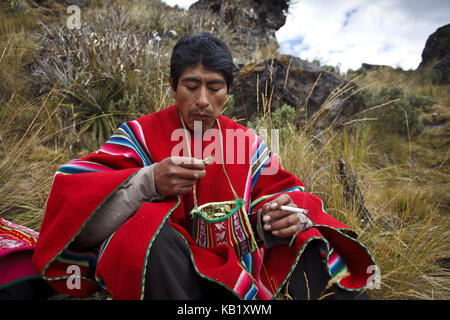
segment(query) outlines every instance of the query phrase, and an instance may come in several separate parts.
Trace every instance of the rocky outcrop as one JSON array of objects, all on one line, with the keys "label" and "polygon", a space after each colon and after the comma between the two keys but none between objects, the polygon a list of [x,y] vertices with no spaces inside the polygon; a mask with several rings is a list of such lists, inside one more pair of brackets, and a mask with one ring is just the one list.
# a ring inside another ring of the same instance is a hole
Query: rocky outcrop
[{"label": "rocky outcrop", "polygon": [[361,68],[362,70],[369,71],[379,70],[388,69],[393,69],[392,67],[385,65],[378,65],[374,64],[362,63]]},{"label": "rocky outcrop", "polygon": [[242,0],[238,1],[230,0],[200,0],[190,6],[189,10],[207,10],[211,12],[224,22],[233,32],[233,39],[231,46],[237,45],[248,54],[252,53],[259,47],[272,46],[278,48],[278,42],[276,41],[275,32],[284,25],[286,18],[286,13],[288,9],[290,0]]},{"label": "rocky outcrop", "polygon": [[434,33],[430,35],[426,42],[425,47],[422,53],[422,61],[418,67],[418,71],[431,72],[435,82],[442,84],[446,84],[450,83],[449,73],[450,75],[450,23],[437,29]]},{"label": "rocky outcrop", "polygon": [[58,2],[67,5],[76,5],[80,7],[80,8],[84,7],[86,1],[84,0],[55,0]]},{"label": "rocky outcrop", "polygon": [[321,121],[316,122],[319,127],[328,123],[353,114],[359,110],[360,104],[351,94],[357,86],[319,67],[315,64],[290,56],[283,56],[279,59],[268,59],[256,64],[243,66],[236,74],[233,88],[231,92],[234,98],[234,109],[227,114],[240,120],[244,124],[248,121],[253,121],[257,115],[269,109],[272,111],[286,104],[295,108],[298,115],[295,124],[300,125],[306,123],[322,106],[321,115]]},{"label": "rocky outcrop", "polygon": [[[234,98],[234,108],[226,114],[239,120],[244,125],[269,108],[273,111],[285,104],[295,108],[298,115],[296,121],[298,125],[302,125],[309,119],[322,107],[323,115],[317,123],[319,127],[330,121],[353,114],[359,109],[358,105],[350,95],[356,85],[348,82],[312,63],[290,56],[283,56],[277,59],[269,59],[247,65],[241,64],[235,74],[234,86],[231,92]],[[290,0],[279,1],[271,0],[199,0],[191,6],[188,10],[207,10],[215,15],[233,31],[233,40],[229,44],[231,49],[238,47],[240,54],[252,56],[257,48],[268,47],[279,48],[274,32],[284,25]]]}]

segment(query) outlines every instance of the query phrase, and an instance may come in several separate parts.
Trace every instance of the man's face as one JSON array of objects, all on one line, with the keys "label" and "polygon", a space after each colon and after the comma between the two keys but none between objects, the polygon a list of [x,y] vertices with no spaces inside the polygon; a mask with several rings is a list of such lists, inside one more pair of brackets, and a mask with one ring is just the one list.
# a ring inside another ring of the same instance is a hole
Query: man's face
[{"label": "man's face", "polygon": [[202,121],[202,130],[204,131],[211,127],[214,122],[220,115],[227,98],[227,84],[223,75],[219,72],[213,71],[205,68],[201,65],[187,67],[180,77],[176,90],[173,90],[172,79],[169,79],[172,90],[172,94],[177,103],[181,115],[188,128],[194,130],[194,121]]}]

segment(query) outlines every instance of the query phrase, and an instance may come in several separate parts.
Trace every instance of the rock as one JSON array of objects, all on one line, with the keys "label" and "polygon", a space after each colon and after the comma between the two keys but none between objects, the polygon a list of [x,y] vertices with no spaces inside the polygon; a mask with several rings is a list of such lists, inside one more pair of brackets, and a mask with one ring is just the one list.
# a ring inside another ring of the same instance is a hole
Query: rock
[{"label": "rock", "polygon": [[[344,80],[312,63],[290,56],[283,56],[278,59],[269,59],[251,64],[246,64],[242,61],[235,61],[237,68],[234,85],[231,92],[234,99],[234,107],[226,111],[227,115],[237,119],[246,126],[247,121],[252,121],[268,107],[273,111],[285,104],[294,107],[299,115],[296,121],[298,125],[303,124],[315,114],[320,107],[324,106],[324,114],[316,123],[316,127],[323,127],[328,122],[353,114],[359,110],[359,106],[350,95],[356,85]],[[230,0],[199,0],[191,6],[188,10],[206,10],[212,13],[233,31],[233,39],[229,45],[231,50],[236,49],[240,57],[255,57],[256,48],[279,48],[274,32],[284,25],[291,0],[242,0],[238,1]],[[339,92],[339,88],[344,88],[344,92]]]},{"label": "rock", "polygon": [[432,71],[434,72],[434,79],[436,83],[443,84],[449,84],[450,82],[449,73],[450,75],[450,53],[449,53],[432,67]]},{"label": "rock", "polygon": [[285,104],[290,105],[296,109],[298,116],[296,125],[302,125],[315,114],[320,107],[324,106],[323,121],[317,122],[322,125],[342,117],[347,117],[359,111],[360,103],[350,94],[356,89],[356,85],[333,74],[313,64],[296,57],[288,56],[283,56],[278,59],[268,59],[252,65],[246,65],[236,72],[234,85],[231,91],[234,98],[234,107],[227,115],[240,119],[242,124],[253,121],[257,114],[270,107],[271,112]]},{"label": "rock", "polygon": [[419,68],[423,68],[427,66],[436,62],[436,60],[440,60],[446,57],[450,52],[450,23],[444,26],[437,29],[434,33],[430,35],[426,42],[425,47],[422,53],[422,61],[419,66]]},{"label": "rock", "polygon": [[384,65],[377,65],[365,63],[362,63],[361,68],[362,70],[371,71],[376,70],[385,69],[387,68],[392,69],[392,67]]},{"label": "rock", "polygon": [[76,5],[80,7],[80,8],[84,7],[84,2],[86,1],[82,0],[56,0],[57,2],[68,5],[68,6],[71,5]]},{"label": "rock", "polygon": [[283,0],[279,1],[271,0],[243,0],[239,1],[229,0],[200,0],[190,6],[189,11],[196,10],[208,10],[214,14],[233,30],[233,39],[231,45],[231,50],[236,45],[240,46],[240,51],[247,51],[243,54],[251,54],[259,47],[271,46],[277,48],[279,47],[278,43],[275,36],[275,32],[284,25],[286,18],[286,12],[289,6],[290,0]]},{"label": "rock", "polygon": [[441,105],[439,105],[434,108],[437,111],[435,111],[430,114],[425,114],[422,116],[422,120],[424,125],[424,131],[436,131],[445,129],[448,125],[448,107]]},{"label": "rock", "polygon": [[235,67],[237,70],[240,69],[245,66],[245,62],[241,60],[235,59],[234,60]]},{"label": "rock", "polygon": [[422,61],[417,70],[420,71],[429,72],[433,73],[433,80],[439,84],[446,84],[450,83],[449,75],[450,71],[450,23],[437,29],[434,33],[430,35],[426,42],[425,47],[422,53]]},{"label": "rock", "polygon": [[424,127],[424,131],[436,131],[444,129],[447,127],[447,124],[445,123],[441,124],[431,125],[425,125]]}]

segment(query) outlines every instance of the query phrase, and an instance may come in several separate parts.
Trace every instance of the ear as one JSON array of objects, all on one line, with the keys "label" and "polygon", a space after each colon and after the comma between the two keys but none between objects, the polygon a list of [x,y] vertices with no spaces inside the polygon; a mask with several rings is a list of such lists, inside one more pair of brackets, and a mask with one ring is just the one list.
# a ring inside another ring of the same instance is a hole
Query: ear
[{"label": "ear", "polygon": [[176,98],[176,91],[173,87],[173,81],[172,77],[169,77],[169,82],[172,94],[172,96],[175,100]]}]

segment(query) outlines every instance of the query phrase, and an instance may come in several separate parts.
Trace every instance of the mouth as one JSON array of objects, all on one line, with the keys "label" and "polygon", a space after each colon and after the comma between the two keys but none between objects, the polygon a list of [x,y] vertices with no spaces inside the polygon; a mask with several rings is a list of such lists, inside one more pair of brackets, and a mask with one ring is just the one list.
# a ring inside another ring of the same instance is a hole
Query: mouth
[{"label": "mouth", "polygon": [[195,121],[205,121],[210,119],[210,116],[202,114],[193,114],[192,117],[194,120]]}]

